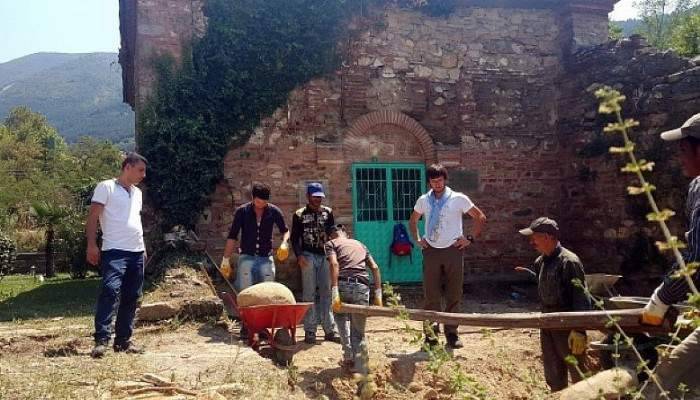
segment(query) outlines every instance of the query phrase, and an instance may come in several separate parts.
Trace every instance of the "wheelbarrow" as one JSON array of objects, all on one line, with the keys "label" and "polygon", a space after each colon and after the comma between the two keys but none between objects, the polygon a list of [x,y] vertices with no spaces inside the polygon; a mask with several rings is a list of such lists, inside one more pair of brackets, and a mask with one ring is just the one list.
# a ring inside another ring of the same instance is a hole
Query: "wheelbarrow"
[{"label": "wheelbarrow", "polygon": [[[259,352],[262,347],[266,345],[272,348],[274,361],[285,366],[292,362],[294,353],[299,349],[296,341],[296,328],[301,322],[312,303],[282,304],[239,307],[236,300],[238,293],[232,284],[222,275],[224,281],[231,292],[221,292],[217,291],[210,279],[205,267],[201,262],[199,266],[207,278],[209,285],[217,296],[222,299],[227,312],[234,312],[248,329],[248,345]],[[218,266],[213,260],[209,254],[205,252],[206,257],[219,273],[221,272]]]},{"label": "wheelbarrow", "polygon": [[586,285],[591,293],[596,296],[605,297],[613,297],[618,295],[614,287],[618,280],[623,277],[620,275],[615,275],[600,273],[595,273],[593,274],[586,274],[585,279]]},{"label": "wheelbarrow", "polygon": [[236,302],[236,298],[230,293],[220,293],[221,298],[227,306],[237,310],[242,323],[247,327],[249,332],[248,341],[249,346],[259,352],[262,347],[266,345],[272,348],[274,360],[281,365],[287,365],[292,362],[293,356],[299,347],[296,341],[296,328],[301,322],[312,303],[262,305],[239,307]]}]

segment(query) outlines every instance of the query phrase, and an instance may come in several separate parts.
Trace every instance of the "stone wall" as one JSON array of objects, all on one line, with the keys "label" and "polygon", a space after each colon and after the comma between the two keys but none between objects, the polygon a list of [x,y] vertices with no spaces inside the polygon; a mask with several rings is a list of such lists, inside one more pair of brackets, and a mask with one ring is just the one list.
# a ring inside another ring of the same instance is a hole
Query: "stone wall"
[{"label": "stone wall", "polygon": [[[362,161],[433,163],[436,159],[449,167],[453,189],[466,191],[490,219],[483,238],[466,255],[467,279],[498,278],[508,274],[514,264],[530,261],[534,253],[516,231],[538,215],[560,216],[561,146],[557,136],[557,95],[555,80],[562,69],[563,47],[556,13],[550,9],[462,8],[446,18],[430,18],[419,13],[394,9],[357,23],[367,27],[351,44],[344,66],[334,77],[314,80],[291,94],[287,105],[262,122],[247,145],[232,150],[225,159],[226,182],[219,185],[212,204],[197,229],[215,253],[221,251],[234,208],[247,200],[251,182],[260,179],[273,187],[273,201],[288,215],[305,203],[303,192],[306,181],[317,179],[328,183],[329,201],[340,222],[352,223],[352,208],[350,170],[352,163]],[[294,268],[278,268],[281,279]]]},{"label": "stone wall", "polygon": [[[17,253],[16,258],[11,270],[12,274],[28,274],[32,272],[32,267],[34,267],[34,273],[39,274],[45,274],[45,264],[46,256],[44,252],[38,253]],[[69,261],[63,252],[54,254],[55,268],[55,272],[69,272]]]},{"label": "stone wall", "polygon": [[629,174],[622,174],[619,169],[627,162],[620,157],[608,155],[607,148],[616,142],[602,133],[602,128],[609,121],[597,114],[597,102],[592,92],[603,84],[614,87],[627,95],[623,113],[625,117],[638,119],[642,125],[633,131],[633,140],[639,143],[638,155],[642,158],[656,162],[656,167],[649,179],[659,188],[655,194],[663,207],[674,208],[678,214],[671,224],[679,237],[685,229],[684,202],[688,179],[682,177],[675,159],[676,146],[662,142],[658,136],[662,131],[680,126],[688,117],[700,111],[700,67],[691,61],[680,57],[671,52],[660,52],[646,45],[640,37],[634,38],[613,42],[582,50],[572,56],[562,80],[556,84],[560,87],[559,112],[559,128],[562,144],[566,150],[564,154],[562,189],[563,215],[571,245],[586,262],[588,270],[621,273],[627,276],[660,274],[667,263],[655,250],[653,242],[663,237],[655,226],[645,221],[645,216],[649,209],[645,199],[627,196],[625,186],[634,183]]},{"label": "stone wall", "polygon": [[130,104],[138,113],[144,101],[148,99],[156,83],[154,63],[157,57],[164,55],[172,56],[177,63],[182,60],[183,51],[187,51],[193,39],[203,34],[206,26],[206,20],[203,13],[204,0],[120,0],[120,22],[121,44],[119,61],[123,69],[124,91],[124,101]]},{"label": "stone wall", "polygon": [[[418,12],[394,9],[375,10],[363,18],[349,22],[358,34],[345,43],[343,67],[332,76],[316,79],[290,93],[287,104],[262,121],[247,144],[231,150],[225,160],[225,180],[218,187],[197,228],[214,255],[221,253],[234,208],[247,200],[251,181],[260,180],[273,186],[273,201],[290,217],[293,210],[304,204],[303,189],[308,180],[320,180],[328,185],[329,205],[335,208],[338,222],[352,223],[350,166],[359,161],[444,163],[450,169],[452,186],[469,194],[490,219],[483,238],[466,255],[468,279],[496,279],[507,276],[513,265],[530,261],[534,253],[516,231],[539,214],[563,219],[567,207],[562,180],[569,171],[562,158],[571,154],[560,142],[558,88],[567,55],[580,47],[601,43],[607,39],[607,16],[615,0],[491,0],[457,1],[458,8],[448,17],[430,17]],[[148,98],[155,83],[152,65],[153,56],[170,53],[178,61],[193,37],[202,32],[206,22],[201,10],[205,0],[121,0],[122,7],[136,7],[135,17],[126,11],[122,20],[123,66],[133,60],[133,99],[128,99],[137,110]],[[295,282],[293,260],[277,270],[282,280]]]}]

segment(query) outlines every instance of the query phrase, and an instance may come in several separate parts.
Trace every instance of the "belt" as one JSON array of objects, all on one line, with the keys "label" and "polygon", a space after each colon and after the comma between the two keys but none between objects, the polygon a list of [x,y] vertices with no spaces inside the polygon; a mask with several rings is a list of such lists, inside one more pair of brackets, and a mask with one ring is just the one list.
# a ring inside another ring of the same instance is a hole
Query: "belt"
[{"label": "belt", "polygon": [[338,282],[358,283],[365,284],[363,285],[369,286],[369,282],[368,278],[355,276],[353,277],[338,277]]},{"label": "belt", "polygon": [[317,255],[324,255],[325,257],[325,250],[322,248],[316,248],[302,247],[302,252],[308,252]]}]

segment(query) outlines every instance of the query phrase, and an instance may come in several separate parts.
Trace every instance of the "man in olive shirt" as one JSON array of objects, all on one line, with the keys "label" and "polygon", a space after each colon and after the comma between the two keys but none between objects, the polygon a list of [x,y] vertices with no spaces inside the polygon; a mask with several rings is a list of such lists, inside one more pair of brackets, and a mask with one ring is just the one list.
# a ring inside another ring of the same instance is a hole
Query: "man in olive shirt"
[{"label": "man in olive shirt", "polygon": [[[577,255],[562,246],[559,241],[559,230],[557,222],[544,216],[533,221],[528,228],[518,231],[523,235],[528,236],[531,245],[540,255],[533,264],[535,271],[539,271],[538,280],[538,290],[542,312],[586,311],[591,309],[591,303],[582,288],[575,285],[572,281],[577,278],[584,285],[585,281],[583,266]],[[574,383],[582,379],[576,367],[566,362],[565,358],[571,353],[578,359],[578,368],[585,371],[584,363],[587,341],[586,332],[542,329],[540,335],[542,354],[546,381],[553,392],[561,390],[568,386],[567,369]]]}]

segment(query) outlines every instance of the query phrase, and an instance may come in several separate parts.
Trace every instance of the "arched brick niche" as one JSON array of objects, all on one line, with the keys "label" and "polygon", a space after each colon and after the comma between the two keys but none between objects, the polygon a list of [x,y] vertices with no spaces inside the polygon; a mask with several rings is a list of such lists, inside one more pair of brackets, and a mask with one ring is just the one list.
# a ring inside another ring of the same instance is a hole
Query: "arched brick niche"
[{"label": "arched brick niche", "polygon": [[357,119],[346,133],[343,143],[344,150],[348,156],[357,159],[373,159],[399,161],[423,161],[427,163],[433,163],[437,161],[437,155],[434,143],[430,135],[418,122],[401,112],[386,110],[368,113]]}]

